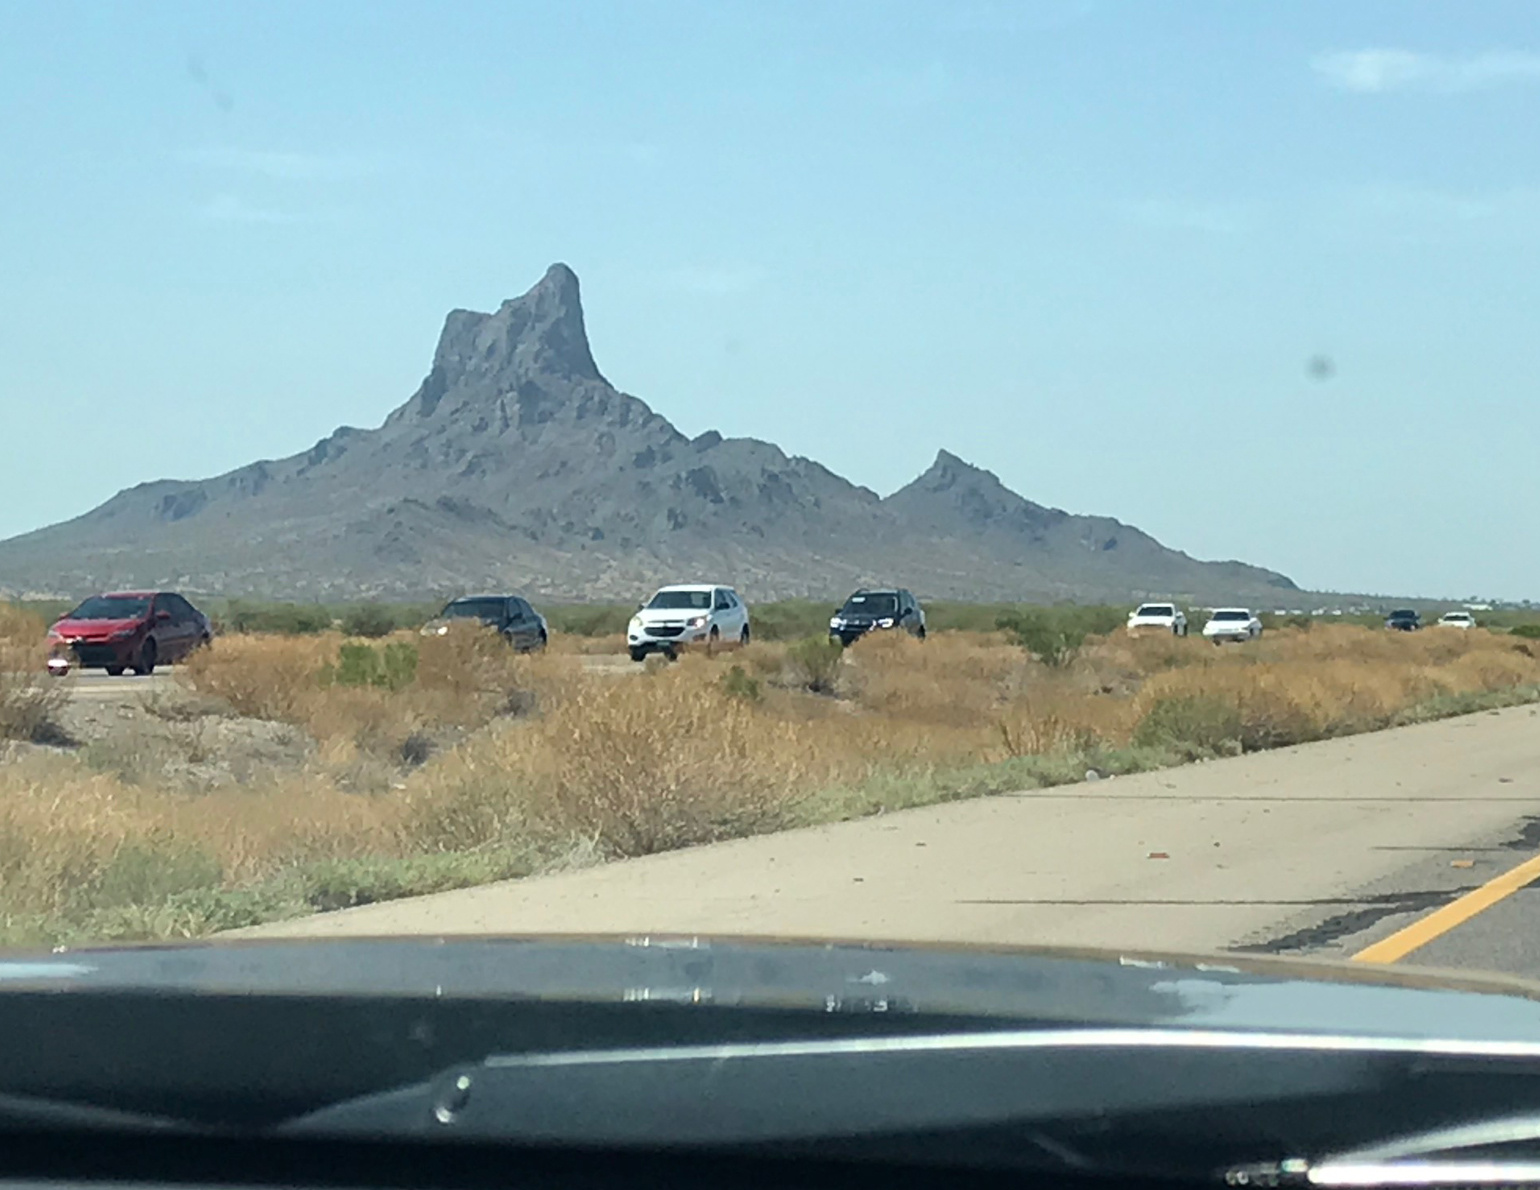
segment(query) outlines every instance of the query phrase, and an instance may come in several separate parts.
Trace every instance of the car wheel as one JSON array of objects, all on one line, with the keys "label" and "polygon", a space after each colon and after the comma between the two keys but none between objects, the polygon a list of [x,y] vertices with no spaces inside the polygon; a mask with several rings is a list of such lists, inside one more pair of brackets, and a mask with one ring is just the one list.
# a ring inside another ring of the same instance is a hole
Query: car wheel
[{"label": "car wheel", "polygon": [[740,634],[739,641],[740,647],[747,646],[750,642],[750,629],[746,624],[742,629]]},{"label": "car wheel", "polygon": [[717,625],[712,625],[708,634],[706,650],[708,656],[714,655],[720,643],[720,633]]},{"label": "car wheel", "polygon": [[923,641],[927,638],[927,632],[925,626],[921,625],[918,629],[915,635],[918,640]]},{"label": "car wheel", "polygon": [[536,643],[533,647],[535,651],[542,651],[548,646],[548,634],[543,628],[539,633]]},{"label": "car wheel", "polygon": [[156,668],[158,650],[154,638],[149,638],[142,645],[139,656],[133,667],[136,674],[142,676],[151,676]]},{"label": "car wheel", "polygon": [[108,676],[117,677],[122,675],[125,671],[126,666],[120,665],[110,665],[105,667],[105,671]]},{"label": "car wheel", "polygon": [[647,650],[633,647],[629,649],[629,656],[633,662],[640,662],[644,661],[647,654]]}]

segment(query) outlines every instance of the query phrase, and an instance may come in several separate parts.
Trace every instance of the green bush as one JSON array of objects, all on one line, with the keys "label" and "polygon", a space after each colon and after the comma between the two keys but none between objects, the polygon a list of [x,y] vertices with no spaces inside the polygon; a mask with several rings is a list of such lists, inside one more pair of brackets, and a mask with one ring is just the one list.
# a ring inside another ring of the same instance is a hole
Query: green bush
[{"label": "green bush", "polygon": [[755,678],[746,673],[740,665],[733,665],[721,679],[722,688],[730,696],[753,702],[759,701],[762,696],[761,683]]},{"label": "green bush", "polygon": [[825,633],[806,637],[787,648],[788,664],[797,683],[813,693],[831,694],[835,692],[837,676],[843,659],[843,649],[838,640],[830,639]]},{"label": "green bush", "polygon": [[334,684],[349,687],[370,687],[399,690],[415,681],[419,653],[414,645],[398,642],[378,647],[358,642],[345,642],[340,646],[338,664],[324,667],[320,676],[323,685]]},{"label": "green bush", "polygon": [[1133,742],[1136,746],[1169,748],[1189,758],[1240,750],[1247,727],[1239,708],[1219,698],[1202,695],[1158,698],[1146,711],[1135,728]]},{"label": "green bush", "polygon": [[284,603],[261,604],[232,599],[222,613],[214,616],[216,627],[223,632],[304,635],[320,633],[332,627],[333,617],[329,610],[318,604],[308,605]]},{"label": "green bush", "polygon": [[1045,664],[1054,667],[1063,667],[1073,660],[1087,635],[1084,629],[1065,619],[1055,622],[1053,618],[1034,612],[1029,613],[1015,612],[997,617],[996,627],[1007,634],[1015,643],[1036,656]]},{"label": "green bush", "polygon": [[624,633],[628,623],[635,610],[632,605],[546,605],[538,609],[545,617],[551,631],[578,636],[606,636]]},{"label": "green bush", "polygon": [[222,882],[223,874],[218,860],[194,847],[147,841],[124,843],[101,870],[85,895],[93,909],[161,901],[170,896],[196,889],[216,887]]},{"label": "green bush", "polygon": [[835,609],[829,603],[807,600],[784,600],[754,606],[751,610],[752,631],[755,638],[764,641],[796,640],[818,634],[827,634],[829,620]]},{"label": "green bush", "polygon": [[1540,623],[1526,623],[1515,626],[1510,630],[1510,634],[1523,638],[1540,640]]},{"label": "green bush", "polygon": [[397,615],[389,608],[377,603],[367,603],[350,608],[342,618],[342,630],[349,636],[368,638],[380,638],[388,635],[400,625]]}]

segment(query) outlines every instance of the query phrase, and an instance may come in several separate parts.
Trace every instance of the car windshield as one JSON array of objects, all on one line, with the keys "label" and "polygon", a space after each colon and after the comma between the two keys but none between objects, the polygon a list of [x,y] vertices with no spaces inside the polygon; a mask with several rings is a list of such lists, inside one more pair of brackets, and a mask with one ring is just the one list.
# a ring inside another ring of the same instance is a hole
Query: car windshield
[{"label": "car windshield", "polygon": [[1419,618],[1417,612],[1410,610],[1398,610],[1392,612],[1389,618],[1398,620],[1415,619]]},{"label": "car windshield", "polygon": [[842,609],[842,613],[848,615],[882,617],[891,617],[897,613],[897,596],[891,593],[852,594],[847,600]]},{"label": "car windshield", "polygon": [[135,596],[97,596],[86,600],[69,613],[66,618],[76,620],[112,620],[141,618],[148,612],[151,601],[149,597]]},{"label": "car windshield", "polygon": [[1138,608],[1135,614],[1137,617],[1158,618],[1175,616],[1175,609],[1172,605],[1154,604],[1147,604]]},{"label": "car windshield", "polygon": [[501,618],[506,608],[506,600],[498,598],[469,598],[454,601],[447,605],[441,614],[445,618],[475,618],[485,620],[493,620]]},{"label": "car windshield", "polygon": [[708,590],[661,590],[654,595],[647,605],[650,610],[710,610],[712,606],[712,593]]},{"label": "car windshield", "polygon": [[1218,610],[1213,613],[1212,620],[1222,622],[1238,621],[1247,622],[1250,618],[1250,613],[1242,610]]}]

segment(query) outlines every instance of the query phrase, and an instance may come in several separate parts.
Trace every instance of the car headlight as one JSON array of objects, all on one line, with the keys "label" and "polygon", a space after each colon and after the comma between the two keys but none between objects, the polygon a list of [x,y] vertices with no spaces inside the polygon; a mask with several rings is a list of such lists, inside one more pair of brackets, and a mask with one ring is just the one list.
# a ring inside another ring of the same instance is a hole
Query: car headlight
[{"label": "car headlight", "polygon": [[705,626],[707,622],[707,616],[696,616],[687,621],[687,627],[693,629],[697,629]]},{"label": "car headlight", "polygon": [[892,628],[895,623],[895,619],[892,617],[887,617],[878,620],[876,625],[880,628]]},{"label": "car headlight", "polygon": [[137,627],[133,627],[120,630],[111,634],[110,640],[118,641],[130,639],[139,632]]},{"label": "car headlight", "polygon": [[629,630],[634,631],[640,630],[642,626],[642,622],[640,616],[633,616],[630,621],[628,626]]},{"label": "car headlight", "polygon": [[829,627],[832,629],[839,629],[845,626],[842,618],[838,616],[833,616],[829,622]]}]

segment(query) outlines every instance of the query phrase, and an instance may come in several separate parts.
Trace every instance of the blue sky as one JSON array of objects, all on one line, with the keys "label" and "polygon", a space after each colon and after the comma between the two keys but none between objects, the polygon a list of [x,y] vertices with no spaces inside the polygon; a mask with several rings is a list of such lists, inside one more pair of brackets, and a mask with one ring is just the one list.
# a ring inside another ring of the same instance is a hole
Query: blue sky
[{"label": "blue sky", "polygon": [[[1540,24],[1530,3],[1253,3],[1139,0],[551,3],[262,3],[118,5],[43,1],[6,4],[0,23],[0,537],[70,517],[142,479],[203,476],[305,448],[340,424],[374,426],[418,384],[449,308],[491,309],[563,259],[580,275],[599,367],[685,430],[765,437],[886,494],[950,448],[1040,503],[1120,517],[1199,557],[1237,557],[1283,570],[1313,589],[1540,598],[1540,333]],[[1329,379],[1311,376],[1314,356],[1334,361]]]}]

